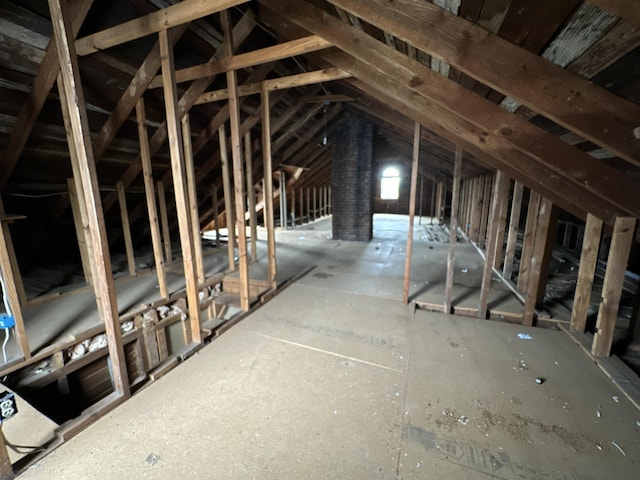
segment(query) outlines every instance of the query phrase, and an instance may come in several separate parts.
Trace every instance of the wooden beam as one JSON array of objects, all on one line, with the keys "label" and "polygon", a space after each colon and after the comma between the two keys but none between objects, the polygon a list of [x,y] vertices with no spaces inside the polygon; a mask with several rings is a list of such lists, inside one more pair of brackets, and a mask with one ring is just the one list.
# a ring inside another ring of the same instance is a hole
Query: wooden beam
[{"label": "wooden beam", "polygon": [[[231,128],[231,145],[232,155],[236,214],[235,218],[237,227],[240,287],[240,308],[245,311],[249,311],[249,277],[246,232],[245,207],[245,197],[244,193],[245,183],[243,159],[241,145],[242,137],[240,133],[240,115],[237,90],[237,75],[235,70],[230,70],[226,73],[229,96],[230,124]],[[221,22],[224,35],[224,49],[226,59],[230,59],[234,51],[231,22],[228,10],[226,10],[221,13]]]},{"label": "wooden beam", "polygon": [[541,197],[537,192],[531,190],[530,192],[527,215],[520,259],[517,284],[517,289],[521,294],[525,293],[527,289],[531,263],[531,259],[533,254],[533,248],[539,213]]},{"label": "wooden beam", "polygon": [[189,203],[191,224],[194,247],[196,275],[199,286],[205,282],[205,277],[199,217],[194,165],[191,138],[191,130],[189,116],[187,113],[181,120],[182,133],[183,137],[184,156]]},{"label": "wooden beam", "polygon": [[503,275],[510,280],[513,272],[513,264],[515,256],[515,251],[518,235],[523,193],[523,185],[520,181],[515,181],[514,186],[514,190],[511,207],[511,211],[508,230],[507,244],[505,252],[505,258],[503,270]]},{"label": "wooden beam", "polygon": [[197,275],[195,269],[195,251],[190,219],[189,199],[186,182],[186,176],[184,156],[184,149],[180,132],[180,119],[176,85],[174,75],[174,68],[173,49],[170,42],[167,30],[161,30],[159,34],[161,51],[164,96],[167,119],[167,127],[169,144],[171,156],[171,163],[182,253],[186,286],[186,290],[192,341],[198,343],[202,342]]},{"label": "wooden beam", "polygon": [[640,117],[640,107],[552,63],[537,55],[454,15],[448,14],[429,2],[417,0],[399,0],[392,3],[382,0],[329,0],[333,3],[424,51],[455,66],[459,70],[534,110],[634,164],[640,165],[640,142],[634,141],[632,133]]},{"label": "wooden beam", "polygon": [[86,212],[82,207],[77,193],[74,179],[67,179],[69,199],[72,209],[72,213],[76,235],[78,241],[78,245],[84,277],[87,285],[93,285],[92,278],[90,255],[88,248],[90,240],[88,236],[88,218]]},{"label": "wooden beam", "polygon": [[138,18],[128,21],[77,40],[75,44],[78,55],[86,55],[141,38],[150,34],[163,32],[175,26],[195,20],[247,2],[248,0],[185,0],[179,3]]},{"label": "wooden beam", "polygon": [[498,209],[500,213],[497,220],[498,224],[496,234],[495,249],[493,267],[497,270],[499,270],[502,262],[504,243],[504,238],[505,234],[509,199],[509,185],[507,185],[505,194],[501,198],[501,204]]},{"label": "wooden beam", "polygon": [[9,226],[12,221],[7,218],[2,197],[0,196],[0,219],[2,219],[2,226],[4,238],[8,256],[12,267],[14,284],[16,289],[20,305],[23,306],[27,304],[27,300],[22,277],[15,253],[15,251]]},{"label": "wooden beam", "polygon": [[409,213],[409,223],[407,241],[407,245],[404,274],[403,297],[403,303],[408,304],[409,298],[411,260],[413,245],[413,234],[416,202],[417,180],[419,159],[420,155],[420,123],[415,124],[414,138],[413,159],[412,164],[410,190]]},{"label": "wooden beam", "polygon": [[[519,142],[525,138],[519,136],[530,127],[512,123],[514,115],[500,119],[499,124],[491,127],[485,123],[485,119],[498,120],[497,116],[508,112],[498,112],[471,93],[456,90],[455,95],[451,90],[455,85],[420,65],[414,65],[408,57],[399,58],[394,51],[352,29],[347,31],[305,4],[302,11],[299,1],[294,8],[286,8],[270,0],[261,0],[263,4],[269,3],[269,8],[278,10],[275,22],[281,17],[286,16],[305,27],[331,38],[332,42],[368,61],[361,61],[339,51],[323,52],[320,56],[329,63],[352,73],[359,79],[358,88],[396,108],[444,138],[461,144],[487,166],[505,171],[510,176],[537,188],[564,209],[584,219],[588,210],[603,218],[612,218],[627,210],[637,211],[640,207],[625,192],[636,191],[635,187],[621,188],[617,181],[625,181],[619,174],[606,174],[617,186],[605,186],[599,173],[588,180],[588,187],[573,174],[579,171],[581,177],[588,169],[582,160],[596,160],[581,152],[569,151],[560,166],[557,161],[559,153],[557,142],[562,141],[538,130],[529,132],[528,138],[542,139],[542,143],[535,141],[537,154],[530,150],[533,144],[529,141],[527,146]],[[435,104],[452,100],[461,102],[456,114]],[[625,203],[624,210],[605,197],[615,190],[623,190],[616,202]],[[308,11],[327,20],[322,22],[305,22]],[[504,139],[517,131],[520,139],[513,143]],[[577,161],[575,169],[564,162],[570,156]],[[480,121],[479,127],[469,124],[472,117]],[[278,28],[286,36],[288,32],[280,21]],[[483,120],[474,115],[483,111]],[[484,105],[474,105],[479,99]],[[438,97],[438,102],[428,100]],[[541,149],[548,151],[543,156]],[[511,123],[507,129],[502,128]],[[578,162],[576,156],[582,157]]]},{"label": "wooden beam", "polygon": [[212,203],[213,212],[215,224],[214,226],[216,235],[216,248],[220,248],[220,226],[219,228],[220,222],[219,216],[218,193],[218,187],[214,184],[211,189]]},{"label": "wooden beam", "polygon": [[157,212],[155,190],[149,148],[148,135],[146,125],[146,116],[144,103],[144,99],[140,98],[136,105],[136,112],[140,149],[141,166],[143,173],[143,177],[145,188],[145,193],[153,250],[156,272],[161,298],[169,298],[165,267],[165,261],[163,256],[159,222]]},{"label": "wooden beam", "polygon": [[[551,263],[553,249],[556,243],[559,210],[558,212],[558,206],[552,205],[549,221],[548,220],[547,236],[545,241],[545,245],[542,256],[536,259],[540,264],[540,270],[536,279],[538,295],[536,301],[536,305],[543,305]],[[531,282],[528,289],[531,290]]]},{"label": "wooden beam", "polygon": [[638,26],[640,26],[640,4],[635,0],[588,0],[588,2],[612,13],[633,23]]},{"label": "wooden beam", "polygon": [[225,210],[228,235],[227,248],[228,246],[228,260],[229,270],[233,271],[236,269],[235,260],[235,241],[236,235],[231,181],[228,156],[227,141],[224,124],[219,127],[219,143],[223,181],[224,204]]},{"label": "wooden beam", "polygon": [[111,373],[115,392],[127,398],[130,394],[116,298],[103,213],[93,153],[90,142],[91,135],[86,114],[83,91],[80,80],[78,62],[69,18],[60,0],[48,0],[61,69],[59,86],[62,108],[72,133],[73,143],[70,147],[71,155],[77,159],[72,162],[76,187],[80,184],[83,189],[82,197],[87,209],[91,242],[93,284],[99,315],[105,326],[111,365]]},{"label": "wooden beam", "polygon": [[[210,62],[176,71],[176,82],[180,83],[210,77],[214,75],[255,66],[280,60],[294,56],[306,54],[330,47],[330,43],[320,37],[313,35],[273,46],[234,56],[228,56],[216,62]],[[156,77],[150,84],[148,88],[157,88],[161,86],[161,78]]]},{"label": "wooden beam", "polygon": [[121,219],[123,230],[128,267],[130,276],[134,276],[136,272],[135,260],[128,214],[125,189],[122,182],[118,181],[116,184],[118,194]]},{"label": "wooden beam", "polygon": [[580,262],[572,309],[570,328],[572,332],[579,332],[581,333],[585,331],[589,305],[590,305],[593,283],[598,257],[598,251],[601,237],[603,221],[594,216],[589,214],[587,219],[580,258]]},{"label": "wooden beam", "polygon": [[[0,160],[0,168],[2,172],[0,178],[0,189],[3,190],[11,176],[21,155],[44,104],[60,70],[56,41],[53,37],[49,43],[36,75],[33,80],[31,89],[22,103],[15,124]],[[71,18],[71,29],[74,39],[77,34],[94,0],[69,0],[68,7]]]},{"label": "wooden beam", "polygon": [[[320,70],[294,75],[256,82],[238,86],[238,95],[243,96],[255,94],[260,94],[263,82],[265,83],[269,91],[274,91],[332,81],[338,80],[351,77],[351,75],[342,70],[334,68],[329,68]],[[226,88],[214,91],[205,93],[200,96],[195,104],[203,104],[228,99],[228,92]],[[307,104],[314,96],[305,97]],[[274,130],[276,125],[274,124]]]},{"label": "wooden beam", "polygon": [[264,216],[267,229],[268,267],[268,280],[272,289],[277,288],[277,280],[274,219],[273,206],[273,187],[272,183],[273,179],[271,148],[271,124],[269,102],[269,91],[264,85],[261,92],[261,97],[263,156],[264,186],[263,190],[264,200]]},{"label": "wooden beam", "polygon": [[[179,110],[178,112],[180,117],[187,113],[193,105],[195,101],[205,90],[213,80],[213,77],[194,81],[186,90],[180,99],[178,106]],[[234,41],[236,44],[241,42],[248,37],[255,25],[255,20],[253,15],[249,11],[243,16],[234,29]],[[149,153],[152,156],[160,149],[167,139],[167,125],[165,121],[155,132],[149,141]],[[120,177],[126,188],[133,182],[141,171],[141,161],[137,157]],[[107,194],[104,199],[104,204],[105,212],[109,210],[117,200],[117,195]],[[222,49],[220,49],[212,56],[210,61],[215,61],[222,53]]]},{"label": "wooden beam", "polygon": [[496,248],[498,237],[499,221],[504,204],[504,198],[509,196],[509,179],[502,171],[498,171],[495,178],[495,182],[492,199],[487,242],[486,249],[486,257],[484,266],[478,311],[478,318],[487,319],[487,308],[493,270]]},{"label": "wooden beam", "polygon": [[172,246],[168,216],[168,212],[167,203],[164,185],[165,182],[159,181],[156,183],[157,187],[158,202],[160,214],[160,222],[162,229],[162,238],[164,249],[164,258],[166,263],[173,261],[172,252]]},{"label": "wooden beam", "polygon": [[610,355],[615,327],[617,320],[620,301],[629,255],[633,241],[636,218],[618,217],[615,221],[602,291],[602,300],[600,304],[592,346],[591,353],[595,356],[601,357]]},{"label": "wooden beam", "polygon": [[256,208],[256,204],[255,185],[253,179],[252,148],[251,145],[251,133],[247,132],[244,137],[244,146],[247,181],[247,195],[249,214],[251,253],[251,261],[255,262],[257,259],[257,231]]},{"label": "wooden beam", "polygon": [[483,249],[486,245],[486,241],[488,225],[489,215],[489,210],[493,179],[491,175],[486,175],[484,178],[484,188],[483,197],[481,218],[480,223],[479,242],[479,246]]},{"label": "wooden beam", "polygon": [[[18,285],[22,284],[16,262],[8,222],[6,221],[1,221],[0,230],[0,273],[4,281],[4,288],[2,293],[10,308],[15,321],[16,343],[17,353],[25,359],[31,358],[31,353],[24,323]],[[0,211],[4,214],[4,205],[0,197]],[[2,461],[2,456],[3,445],[0,445],[0,462]],[[0,471],[2,466],[0,463]]]},{"label": "wooden beam", "polygon": [[524,292],[525,298],[523,317],[523,324],[529,326],[533,325],[536,304],[538,301],[540,289],[545,287],[540,280],[546,256],[545,253],[548,247],[549,239],[549,230],[551,225],[552,215],[554,207],[552,202],[543,196],[540,200],[539,209],[537,213],[538,218],[536,223],[535,238],[534,238],[529,270],[526,291]]},{"label": "wooden beam", "polygon": [[[455,254],[457,239],[460,192],[462,161],[463,152],[462,148],[457,147],[455,157],[452,190],[452,199],[450,223],[450,237],[447,264],[447,268],[445,289],[444,312],[448,314],[452,313],[452,301],[455,266]],[[438,187],[441,192],[443,185],[439,182]]]}]

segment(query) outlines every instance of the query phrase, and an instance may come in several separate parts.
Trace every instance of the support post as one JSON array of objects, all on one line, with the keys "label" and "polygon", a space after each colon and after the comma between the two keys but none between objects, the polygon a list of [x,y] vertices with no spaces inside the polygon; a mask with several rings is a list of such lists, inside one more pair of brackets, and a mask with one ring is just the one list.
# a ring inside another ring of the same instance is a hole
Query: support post
[{"label": "support post", "polygon": [[223,182],[224,203],[228,236],[227,246],[228,252],[228,260],[229,270],[233,271],[236,269],[235,260],[235,219],[233,203],[231,180],[229,169],[229,165],[227,143],[225,128],[224,124],[219,127],[219,145],[221,157],[221,166]]},{"label": "support post", "polygon": [[163,240],[165,261],[168,263],[172,261],[172,247],[170,235],[170,230],[168,217],[168,213],[164,183],[158,180],[157,185],[158,202],[160,214],[160,220],[162,228],[162,234]]},{"label": "support post", "polygon": [[251,259],[254,263],[257,259],[257,231],[256,208],[256,199],[253,175],[251,136],[250,132],[246,132],[244,139],[244,145],[246,169],[247,181],[247,191],[249,215],[250,231]]},{"label": "support post", "polygon": [[[479,245],[482,249],[486,247],[489,211],[491,195],[492,185],[492,175],[488,175],[484,177],[484,185],[482,209],[480,224],[479,241]],[[505,213],[506,215],[506,208]]]},{"label": "support post", "polygon": [[501,265],[503,254],[504,239],[505,233],[509,199],[509,182],[507,182],[505,193],[500,199],[501,203],[499,210],[500,213],[497,222],[498,222],[496,235],[493,267],[499,271]]},{"label": "support post", "polygon": [[273,208],[273,179],[272,164],[271,141],[271,128],[269,98],[270,94],[266,83],[263,82],[261,86],[261,101],[263,145],[264,196],[264,210],[265,222],[267,227],[268,267],[269,274],[268,279],[271,289],[277,288],[277,281],[275,239]]},{"label": "support post", "polygon": [[[236,214],[238,256],[239,260],[240,294],[240,308],[245,311],[249,311],[249,275],[247,249],[244,188],[245,184],[243,158],[241,149],[240,118],[237,83],[237,75],[235,70],[229,70],[226,74],[230,116],[232,157]],[[234,49],[231,23],[228,10],[223,10],[221,14],[221,22],[224,35],[224,49],[225,57],[230,58],[233,54]]]},{"label": "support post", "polygon": [[[17,352],[25,359],[29,359],[31,354],[26,332],[19,295],[18,286],[20,274],[17,270],[17,264],[13,250],[9,229],[8,222],[2,219],[0,227],[0,268],[4,281],[7,300],[12,312],[15,322]],[[2,472],[2,451],[5,445],[0,445],[0,472]],[[4,214],[4,209],[1,197],[0,200],[0,209]]]},{"label": "support post", "polygon": [[306,196],[307,216],[307,223],[311,223],[312,219],[311,218],[311,191],[310,187],[307,187],[306,192]]},{"label": "support post", "polygon": [[117,181],[116,186],[123,229],[123,234],[125,242],[125,247],[128,265],[129,273],[132,277],[136,274],[135,261],[130,227],[127,207],[125,189],[122,181]]},{"label": "support post", "polygon": [[503,275],[510,280],[513,272],[513,264],[515,256],[515,251],[518,235],[523,193],[523,185],[520,181],[515,181],[514,186],[514,190],[511,207],[511,213],[509,223],[507,243],[505,254],[505,259],[503,269]]},{"label": "support post", "polygon": [[59,61],[61,68],[58,85],[65,126],[71,140],[69,144],[76,189],[87,209],[89,232],[91,240],[91,257],[93,286],[99,315],[105,326],[111,369],[111,376],[115,391],[119,396],[128,397],[130,393],[116,297],[103,212],[91,142],[91,135],[86,114],[83,90],[81,84],[74,38],[66,8],[66,3],[59,0],[49,0],[49,5]]},{"label": "support post", "polygon": [[636,219],[632,217],[617,217],[614,224],[612,240],[610,247],[602,292],[602,300],[600,304],[591,351],[592,355],[600,357],[609,356],[613,342],[613,335],[617,319],[619,307],[629,255],[633,242]]},{"label": "support post", "polygon": [[296,210],[295,212],[296,206],[296,192],[295,188],[291,187],[291,211],[292,223],[292,227],[296,227]]},{"label": "support post", "polygon": [[215,220],[216,244],[216,248],[220,248],[220,238],[219,215],[218,192],[218,187],[214,184],[211,189],[212,202],[213,212]]},{"label": "support post", "polygon": [[505,173],[499,170],[496,175],[491,204],[489,221],[487,245],[486,246],[486,257],[484,266],[478,311],[478,317],[484,320],[487,316],[488,300],[489,295],[497,242],[498,238],[499,220],[502,214],[502,210],[509,193],[508,189],[509,185],[509,180]]},{"label": "support post", "polygon": [[77,193],[74,179],[70,178],[67,182],[68,191],[72,212],[80,256],[85,280],[88,285],[92,286],[92,277],[90,255],[88,248],[90,240],[88,237],[88,220],[87,215],[82,206]]},{"label": "support post", "polygon": [[[455,266],[455,254],[457,239],[458,222],[461,176],[462,159],[463,153],[461,146],[457,146],[456,150],[454,168],[452,188],[452,201],[450,223],[450,237],[447,264],[447,268],[445,289],[444,312],[448,314],[452,313],[452,306],[453,286]],[[439,182],[438,187],[440,188],[442,184]]]},{"label": "support post", "polygon": [[417,180],[419,159],[420,147],[420,134],[421,126],[416,121],[414,129],[413,152],[413,157],[411,175],[409,213],[409,224],[407,240],[407,245],[405,263],[403,293],[403,303],[408,304],[409,300],[410,275],[412,251],[413,247],[413,236],[417,186]]},{"label": "support post", "polygon": [[182,133],[183,137],[184,158],[185,164],[190,213],[191,226],[194,245],[195,263],[197,281],[199,286],[204,283],[205,277],[200,226],[196,185],[195,172],[193,161],[193,153],[191,139],[191,132],[189,115],[187,113],[181,120]]},{"label": "support post", "polygon": [[299,212],[300,220],[300,225],[304,225],[304,189],[300,188],[298,191]]},{"label": "support post", "polygon": [[180,128],[180,120],[178,114],[178,103],[174,63],[173,50],[167,30],[161,30],[159,34],[162,63],[162,79],[167,120],[168,141],[171,155],[171,164],[177,215],[185,278],[191,340],[200,344],[202,340],[200,318],[200,308],[195,267],[195,254],[190,217],[189,200],[186,182],[186,176],[184,156],[184,150]]},{"label": "support post", "polygon": [[[27,305],[27,300],[22,277],[15,253],[15,251],[9,226],[9,222],[2,222],[1,227],[7,252],[13,273],[13,278],[20,305],[23,306]],[[6,214],[2,198],[0,194],[0,216],[5,216]]]},{"label": "support post", "polygon": [[552,220],[554,207],[552,202],[545,197],[541,197],[537,214],[536,227],[533,242],[532,251],[525,295],[525,299],[523,317],[523,324],[529,326],[533,325],[536,302],[538,302],[540,289],[544,289],[542,276],[542,272],[547,257],[545,253],[548,247],[549,239],[549,231]]},{"label": "support post", "polygon": [[419,199],[419,203],[418,201],[419,208],[418,215],[419,219],[418,223],[420,226],[422,218],[423,214],[423,200],[424,180],[424,176],[420,174],[420,182]]},{"label": "support post", "polygon": [[533,246],[538,218],[538,213],[540,208],[541,196],[537,191],[530,190],[529,202],[528,206],[526,223],[522,249],[521,253],[517,284],[517,289],[522,295],[526,292],[528,284],[528,280],[533,249]]},{"label": "support post", "polygon": [[165,262],[162,250],[162,242],[160,232],[160,228],[157,211],[154,184],[152,173],[151,161],[146,123],[146,116],[143,97],[136,103],[136,112],[140,149],[140,154],[145,190],[145,194],[150,227],[151,237],[157,278],[161,297],[165,299],[169,297],[165,268]]},{"label": "support post", "polygon": [[586,222],[577,280],[573,303],[570,327],[571,331],[581,333],[585,331],[589,305],[591,298],[593,282],[598,258],[598,252],[603,224],[602,220],[591,214],[588,214]]}]

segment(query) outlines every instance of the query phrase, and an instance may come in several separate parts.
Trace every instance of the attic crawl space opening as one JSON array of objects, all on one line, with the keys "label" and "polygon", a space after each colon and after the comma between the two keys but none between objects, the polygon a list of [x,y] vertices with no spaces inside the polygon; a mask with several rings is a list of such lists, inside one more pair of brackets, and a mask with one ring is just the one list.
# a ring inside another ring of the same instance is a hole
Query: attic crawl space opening
[{"label": "attic crawl space opening", "polygon": [[[581,345],[590,359],[638,370],[640,363],[640,252],[637,222],[640,212],[640,3],[634,0],[394,0],[111,0],[2,0],[0,6],[0,262],[6,315],[0,315],[1,383],[21,401],[33,405],[46,430],[39,445],[73,437],[97,418],[152,384],[297,281],[333,278],[327,270],[305,277],[330,248],[352,249],[331,266],[352,269],[347,285],[358,286],[362,275],[375,273],[372,290],[427,311],[559,330]],[[5,445],[22,441],[7,434],[8,443],[0,441],[0,480],[10,477],[12,464],[25,465],[41,454],[39,449],[5,459]],[[360,259],[375,259],[374,265],[355,265]],[[22,425],[19,413],[6,424]]]}]

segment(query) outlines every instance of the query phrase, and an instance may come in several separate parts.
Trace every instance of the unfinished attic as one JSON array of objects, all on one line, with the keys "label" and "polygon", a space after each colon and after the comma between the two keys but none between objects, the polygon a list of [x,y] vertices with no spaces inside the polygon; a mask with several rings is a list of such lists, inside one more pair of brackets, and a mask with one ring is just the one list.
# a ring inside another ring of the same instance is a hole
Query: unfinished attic
[{"label": "unfinished attic", "polygon": [[245,478],[278,479],[640,479],[640,128],[640,2],[636,0],[26,0],[0,1],[0,276],[2,289],[0,387],[0,479]]}]

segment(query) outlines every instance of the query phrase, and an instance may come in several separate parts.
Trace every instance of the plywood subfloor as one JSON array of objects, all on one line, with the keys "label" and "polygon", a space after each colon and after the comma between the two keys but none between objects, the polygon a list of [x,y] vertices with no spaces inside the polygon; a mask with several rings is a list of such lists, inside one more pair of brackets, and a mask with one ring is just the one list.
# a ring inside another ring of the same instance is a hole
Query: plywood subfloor
[{"label": "plywood subfloor", "polygon": [[[201,351],[25,472],[20,479],[171,479],[175,478],[284,479],[391,479],[398,478],[451,479],[635,479],[640,469],[640,414],[565,333],[413,310],[396,299],[398,279],[383,273],[389,262],[378,262],[379,256],[394,256],[384,240],[379,245],[327,241],[323,249],[306,234],[303,240],[284,239],[304,251],[303,241],[313,247],[318,267]],[[528,333],[532,340],[521,340],[517,333]]]}]

